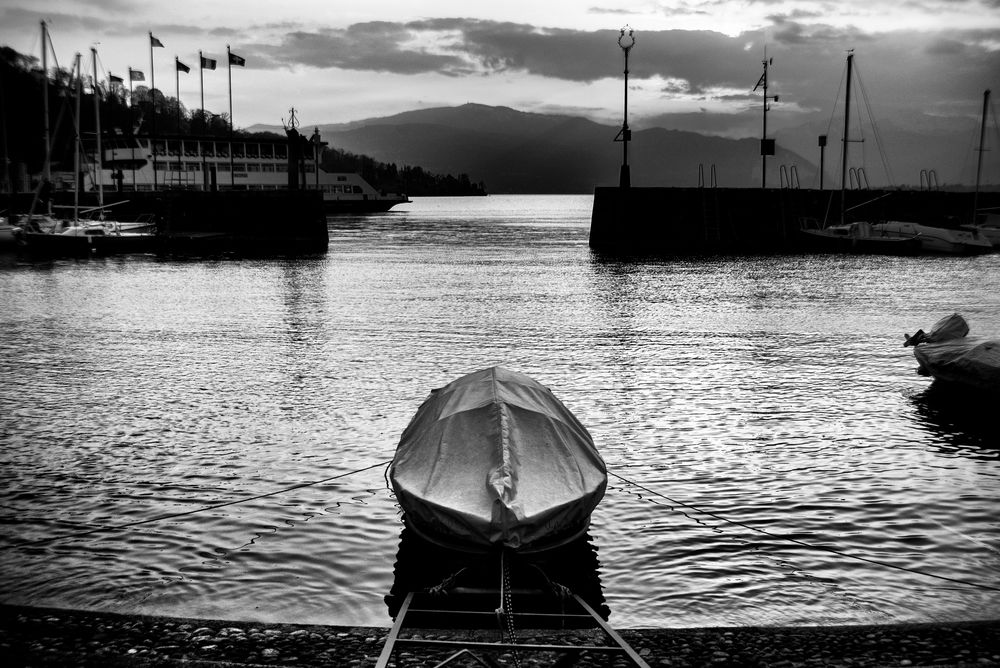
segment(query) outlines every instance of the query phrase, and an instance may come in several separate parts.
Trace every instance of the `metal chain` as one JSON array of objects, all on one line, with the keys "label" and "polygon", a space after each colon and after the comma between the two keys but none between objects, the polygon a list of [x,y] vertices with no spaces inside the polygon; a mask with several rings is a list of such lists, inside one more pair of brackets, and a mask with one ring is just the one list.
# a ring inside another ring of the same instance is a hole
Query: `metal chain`
[{"label": "metal chain", "polygon": [[[510,642],[516,645],[517,641],[513,616],[512,597],[510,579],[510,570],[509,565],[505,558],[506,551],[502,551],[501,556],[502,584],[501,582],[502,612],[506,622],[507,630]],[[512,652],[514,664],[516,668],[521,668],[519,657],[516,648]]]}]

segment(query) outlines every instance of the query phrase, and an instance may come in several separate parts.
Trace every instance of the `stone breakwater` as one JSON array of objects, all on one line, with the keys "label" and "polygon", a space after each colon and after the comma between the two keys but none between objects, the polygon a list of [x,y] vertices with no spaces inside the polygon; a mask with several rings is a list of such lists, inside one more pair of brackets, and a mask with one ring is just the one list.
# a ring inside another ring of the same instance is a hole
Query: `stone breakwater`
[{"label": "stone breakwater", "polygon": [[[0,606],[0,655],[5,666],[327,666],[374,667],[388,632],[387,628],[292,625],[137,616],[6,606]],[[1000,621],[878,626],[620,630],[620,634],[652,666],[686,667],[690,666],[794,668],[800,666],[1000,666]],[[595,638],[590,631],[555,632],[523,631],[519,641],[558,644],[576,641],[594,642]],[[431,654],[398,648],[391,666],[434,666],[455,650]],[[432,639],[472,638],[483,641],[498,641],[497,632],[485,631],[463,636],[458,631],[421,631],[421,637]],[[521,652],[517,658],[520,666],[550,666],[555,662],[556,654],[532,655]],[[581,656],[573,666],[609,666],[628,665],[602,656]],[[497,653],[490,656],[501,665],[515,665],[514,655]]]}]

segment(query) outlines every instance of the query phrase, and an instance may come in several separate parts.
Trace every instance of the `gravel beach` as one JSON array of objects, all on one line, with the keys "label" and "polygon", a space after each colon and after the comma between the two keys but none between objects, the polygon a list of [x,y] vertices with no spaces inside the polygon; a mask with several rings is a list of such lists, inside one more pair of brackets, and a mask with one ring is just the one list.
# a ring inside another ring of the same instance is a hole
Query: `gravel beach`
[{"label": "gravel beach", "polygon": [[[0,655],[5,666],[375,666],[389,628],[275,624],[124,615],[0,605]],[[620,635],[652,666],[766,666],[785,668],[800,666],[1000,666],[1000,621],[873,626],[686,629],[641,629],[619,630]],[[433,666],[454,653],[455,649],[432,654],[399,647],[391,666]],[[577,640],[594,641],[589,631],[547,632],[522,631],[520,642],[563,644]],[[554,665],[559,654],[496,653],[490,655],[500,665],[541,666]],[[558,665],[596,666],[629,664],[596,655],[583,655],[575,663]],[[461,639],[460,631],[420,631],[426,639]],[[500,640],[497,632],[477,631],[473,638],[493,642]],[[466,655],[449,665],[466,666],[483,665]]]}]

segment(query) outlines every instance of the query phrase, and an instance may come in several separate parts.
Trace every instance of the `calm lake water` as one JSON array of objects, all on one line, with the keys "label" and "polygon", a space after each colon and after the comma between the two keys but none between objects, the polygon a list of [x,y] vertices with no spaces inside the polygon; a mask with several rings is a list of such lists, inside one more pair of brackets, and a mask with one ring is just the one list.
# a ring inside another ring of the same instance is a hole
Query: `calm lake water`
[{"label": "calm lake water", "polygon": [[[855,624],[1000,618],[1000,438],[993,407],[955,401],[918,374],[902,336],[957,310],[977,334],[1000,334],[1000,258],[792,256],[622,262],[600,259],[587,248],[592,197],[492,197],[476,199],[421,199],[382,216],[331,218],[328,254],[294,259],[127,257],[39,262],[3,257],[0,279],[0,602],[115,611],[305,623],[390,625],[386,604],[400,538],[401,516],[382,474],[403,429],[428,392],[468,372],[497,364],[527,373],[551,388],[590,430],[612,473],[607,495],[594,514],[590,534],[612,623],[619,627]],[[30,541],[182,513],[367,468],[362,472],[313,486],[134,527],[24,546]]]}]

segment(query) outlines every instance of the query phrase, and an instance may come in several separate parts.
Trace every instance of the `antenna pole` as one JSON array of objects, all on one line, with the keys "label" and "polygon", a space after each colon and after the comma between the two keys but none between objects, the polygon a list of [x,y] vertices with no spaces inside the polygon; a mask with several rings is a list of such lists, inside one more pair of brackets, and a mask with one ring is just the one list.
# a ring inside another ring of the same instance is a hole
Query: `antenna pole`
[{"label": "antenna pole", "polygon": [[767,151],[766,147],[767,139],[767,124],[768,96],[767,92],[768,86],[768,81],[767,77],[768,69],[768,62],[765,49],[765,57],[763,61],[763,112],[761,157],[762,163],[762,178],[761,185],[762,189],[766,189],[766,165]]}]

